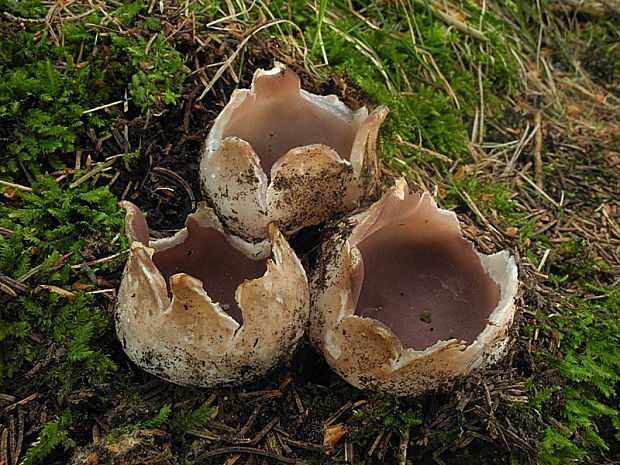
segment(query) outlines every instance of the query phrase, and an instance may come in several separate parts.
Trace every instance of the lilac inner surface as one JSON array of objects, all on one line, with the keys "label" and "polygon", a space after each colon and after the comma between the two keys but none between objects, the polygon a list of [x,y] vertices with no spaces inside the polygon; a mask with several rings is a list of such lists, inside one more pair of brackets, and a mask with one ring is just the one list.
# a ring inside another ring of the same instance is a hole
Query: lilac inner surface
[{"label": "lilac inner surface", "polygon": [[205,290],[213,302],[219,302],[222,308],[239,323],[242,324],[242,314],[234,297],[236,289],[243,281],[257,278],[263,276],[266,271],[266,259],[253,260],[232,246],[223,233],[215,229],[201,226],[192,218],[188,218],[186,224],[188,231],[188,236],[185,242],[171,248],[154,253],[153,260],[168,285],[170,276],[180,272],[188,274],[201,280]]},{"label": "lilac inner surface", "polygon": [[128,206],[128,211],[125,222],[126,232],[129,242],[138,241],[147,246],[149,245],[149,229],[145,218],[139,208],[132,203],[127,202]]},{"label": "lilac inner surface", "polygon": [[[399,338],[404,348],[422,350],[433,345],[439,340],[460,339],[471,343],[486,326],[488,317],[499,302],[500,288],[484,270],[470,243],[455,235],[430,239],[426,236],[421,240],[407,233],[405,225],[388,225],[364,239],[357,245],[363,257],[363,279],[355,314],[380,320]],[[353,288],[359,287],[359,283],[354,283]]]},{"label": "lilac inner surface", "polygon": [[284,95],[274,95],[267,98],[246,99],[242,105],[234,112],[223,132],[223,137],[236,136],[248,142],[258,155],[262,169],[270,177],[271,168],[276,161],[292,148],[318,143],[324,144],[332,148],[344,159],[349,159],[357,127],[314,105],[297,95],[288,93]]}]

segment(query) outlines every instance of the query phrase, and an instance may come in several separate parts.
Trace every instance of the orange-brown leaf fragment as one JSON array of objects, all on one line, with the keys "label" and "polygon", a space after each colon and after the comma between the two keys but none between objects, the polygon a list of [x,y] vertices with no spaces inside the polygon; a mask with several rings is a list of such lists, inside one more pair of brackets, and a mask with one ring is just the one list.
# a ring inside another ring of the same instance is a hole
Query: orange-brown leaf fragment
[{"label": "orange-brown leaf fragment", "polygon": [[345,427],[341,424],[335,424],[337,425],[332,425],[325,427],[324,436],[324,445],[332,447],[345,435],[347,431]]}]

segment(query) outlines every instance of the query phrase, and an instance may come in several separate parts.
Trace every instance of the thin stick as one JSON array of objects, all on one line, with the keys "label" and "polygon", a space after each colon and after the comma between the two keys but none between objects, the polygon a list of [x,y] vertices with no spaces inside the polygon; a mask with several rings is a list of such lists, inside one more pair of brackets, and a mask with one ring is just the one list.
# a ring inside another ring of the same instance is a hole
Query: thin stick
[{"label": "thin stick", "polygon": [[20,456],[23,444],[24,432],[24,414],[23,409],[19,408],[18,411],[18,434],[17,443],[15,447],[15,455],[16,456],[12,457],[14,465],[17,465],[19,461],[19,456]]},{"label": "thin stick", "polygon": [[199,461],[211,457],[228,454],[247,454],[258,455],[289,464],[295,464],[299,462],[296,459],[288,458],[278,454],[265,450],[256,448],[240,446],[231,446],[233,447],[228,447],[210,450],[200,455],[197,459]]},{"label": "thin stick", "polygon": [[278,417],[274,417],[262,430],[258,432],[254,438],[252,438],[251,443],[255,447],[260,441],[274,426],[278,421],[279,419]]},{"label": "thin stick", "polygon": [[559,207],[558,203],[547,194],[544,190],[540,188],[528,177],[524,174],[519,172],[519,176],[532,186],[538,193],[550,202],[556,207],[559,208]]},{"label": "thin stick", "polygon": [[482,65],[478,64],[477,71],[478,83],[480,99],[480,116],[478,124],[478,129],[477,140],[481,143],[484,139],[484,109],[485,105],[484,100],[484,90],[481,66]]},{"label": "thin stick", "polygon": [[407,147],[415,150],[421,153],[432,156],[442,161],[447,162],[452,162],[452,159],[442,154],[440,154],[431,150],[403,140],[398,135],[397,141],[397,145]]},{"label": "thin stick", "polygon": [[459,21],[459,20],[448,15],[440,11],[424,0],[414,0],[413,4],[421,8],[424,8],[431,12],[434,16],[463,33],[467,34],[476,39],[483,42],[489,42],[489,39],[480,31],[471,27],[467,24]]},{"label": "thin stick", "polygon": [[32,189],[29,187],[14,183],[0,180],[0,185],[1,185],[13,188],[19,190],[27,192],[32,192]]},{"label": "thin stick", "polygon": [[291,445],[302,449],[307,450],[325,453],[331,448],[321,444],[315,444],[302,441],[293,440],[284,436],[280,436],[281,440],[286,443]]},{"label": "thin stick", "polygon": [[224,461],[224,465],[234,465],[241,456],[241,454],[235,454],[227,459],[225,463]]},{"label": "thin stick", "polygon": [[21,400],[3,408],[3,412],[8,412],[20,405],[23,405],[32,400],[38,397],[38,393],[35,393]]},{"label": "thin stick", "polygon": [[287,20],[275,20],[266,23],[257,28],[248,34],[248,35],[239,45],[231,55],[227,58],[200,95],[196,100],[199,101],[210,91],[226,70],[230,67],[237,56],[243,49],[249,40],[255,35],[262,30],[278,24],[290,24],[298,28],[296,24]]},{"label": "thin stick", "polygon": [[71,265],[71,269],[77,269],[85,267],[90,265],[94,265],[109,262],[118,257],[127,253],[127,250],[120,252],[109,256],[87,262],[82,263],[73,265]]},{"label": "thin stick", "polygon": [[401,437],[399,444],[398,457],[398,461],[399,465],[405,465],[407,460],[407,453],[410,436],[410,431],[408,428]]},{"label": "thin stick", "polygon": [[534,159],[534,170],[536,184],[542,191],[543,187],[542,156],[541,157],[542,145],[542,123],[541,125],[542,112],[538,111],[535,115],[534,121],[536,129],[535,143],[533,155]]},{"label": "thin stick", "polygon": [[238,435],[239,437],[243,437],[249,430],[253,424],[257,417],[263,405],[259,405],[254,408],[254,409],[250,416],[243,427],[239,430]]},{"label": "thin stick", "polygon": [[85,110],[81,114],[86,114],[94,112],[111,107],[120,104],[124,102],[124,100],[119,100],[114,102],[113,102],[103,105],[91,109]]},{"label": "thin stick", "polygon": [[15,291],[4,283],[0,282],[0,291],[2,291],[12,296],[12,297],[16,297],[17,295]]},{"label": "thin stick", "polygon": [[119,154],[110,157],[104,162],[94,168],[69,185],[69,188],[73,189],[81,184],[88,179],[110,167],[117,159],[122,157],[125,154]]},{"label": "thin stick", "polygon": [[2,427],[0,438],[0,463],[8,463],[9,456],[8,453],[8,428]]},{"label": "thin stick", "polygon": [[349,400],[346,404],[341,407],[329,418],[324,422],[324,426],[329,426],[335,422],[345,411],[352,407],[352,404]]},{"label": "thin stick", "polygon": [[154,167],[151,171],[157,172],[165,176],[172,178],[178,182],[185,190],[190,198],[191,204],[191,209],[194,210],[196,206],[196,202],[195,197],[191,188],[187,182],[181,176],[174,172],[165,168],[159,167]]},{"label": "thin stick", "polygon": [[475,203],[467,193],[464,189],[459,189],[458,191],[470,208],[481,220],[484,225],[492,232],[496,234],[500,237],[502,237],[502,235],[490,222],[482,213]]}]

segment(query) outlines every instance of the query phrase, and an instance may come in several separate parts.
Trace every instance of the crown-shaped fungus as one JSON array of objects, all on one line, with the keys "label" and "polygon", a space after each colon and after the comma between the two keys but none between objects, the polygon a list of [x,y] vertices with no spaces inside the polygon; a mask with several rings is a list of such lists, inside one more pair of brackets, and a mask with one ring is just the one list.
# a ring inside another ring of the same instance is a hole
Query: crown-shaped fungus
[{"label": "crown-shaped fungus", "polygon": [[288,235],[304,227],[316,224],[353,209],[361,198],[375,193],[378,188],[379,166],[376,151],[376,139],[379,127],[389,110],[381,105],[369,114],[365,107],[354,112],[333,96],[319,96],[301,89],[299,77],[284,65],[278,64],[271,70],[256,70],[251,89],[234,90],[229,102],[217,118],[208,136],[200,168],[203,187],[207,197],[225,226],[235,234],[252,241],[266,238],[268,222],[276,222],[283,233]]},{"label": "crown-shaped fungus", "polygon": [[508,327],[515,313],[514,298],[517,288],[517,270],[513,258],[505,251],[490,255],[479,254],[461,234],[455,213],[439,209],[429,194],[413,194],[401,178],[383,197],[366,211],[349,219],[337,234],[323,244],[321,263],[311,280],[311,308],[309,335],[314,346],[323,353],[328,364],[347,381],[357,387],[370,388],[375,386],[384,391],[399,395],[416,395],[439,387],[472,370],[491,358],[495,359],[503,354]]},{"label": "crown-shaped fungus", "polygon": [[119,292],[116,311],[117,333],[125,351],[134,362],[147,371],[177,384],[199,386],[244,382],[262,374],[291,352],[303,334],[308,318],[308,287],[305,273],[298,259],[274,224],[268,226],[268,239],[255,245],[225,233],[212,210],[203,203],[186,219],[186,227],[172,237],[150,242],[147,223],[137,206],[125,201],[120,204],[127,211],[126,231],[131,247]]}]

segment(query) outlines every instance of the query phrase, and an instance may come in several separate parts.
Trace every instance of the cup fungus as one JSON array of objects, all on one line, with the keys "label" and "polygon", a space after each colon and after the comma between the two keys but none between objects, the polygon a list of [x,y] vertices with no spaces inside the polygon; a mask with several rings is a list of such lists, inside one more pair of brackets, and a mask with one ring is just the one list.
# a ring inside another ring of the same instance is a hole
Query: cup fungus
[{"label": "cup fungus", "polygon": [[317,224],[334,216],[352,210],[360,198],[372,195],[378,189],[379,167],[376,151],[376,139],[379,127],[389,110],[381,105],[369,114],[365,107],[353,112],[333,95],[321,97],[301,89],[298,75],[279,62],[272,70],[256,70],[251,89],[235,90],[229,102],[217,118],[207,138],[200,169],[205,194],[225,226],[235,234],[253,241],[265,239],[267,223],[276,222],[284,234],[290,234],[304,227]]},{"label": "cup fungus", "polygon": [[369,388],[375,386],[384,391],[398,395],[415,395],[437,388],[503,354],[509,325],[515,313],[514,298],[518,284],[515,260],[505,251],[490,255],[479,254],[461,234],[455,213],[439,209],[429,194],[413,194],[402,178],[383,197],[366,211],[350,218],[322,247],[322,264],[311,277],[311,307],[309,335],[314,346],[323,353],[330,366],[341,376],[356,387]]},{"label": "cup fungus", "polygon": [[250,244],[236,237],[225,234],[214,212],[203,203],[187,219],[185,228],[172,237],[150,242],[147,223],[137,206],[123,201],[121,205],[126,211],[126,233],[131,245],[129,256],[119,291],[116,312],[117,333],[125,351],[133,361],[148,372],[180,385],[206,386],[247,381],[266,372],[270,367],[289,354],[303,334],[308,319],[309,297],[306,275],[298,259],[274,224],[270,224],[268,229],[269,239],[257,244]]}]

